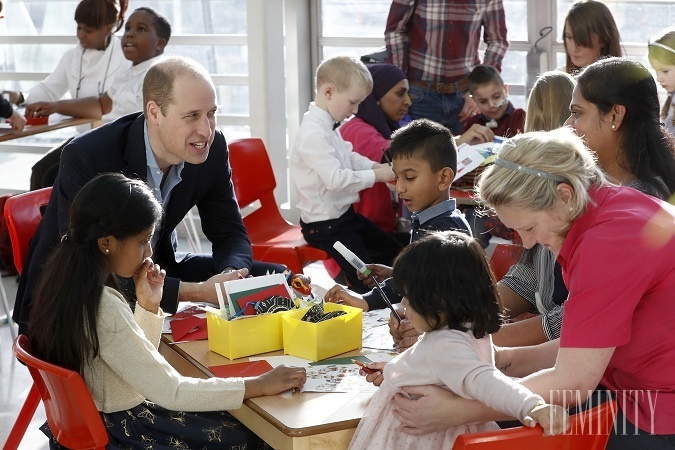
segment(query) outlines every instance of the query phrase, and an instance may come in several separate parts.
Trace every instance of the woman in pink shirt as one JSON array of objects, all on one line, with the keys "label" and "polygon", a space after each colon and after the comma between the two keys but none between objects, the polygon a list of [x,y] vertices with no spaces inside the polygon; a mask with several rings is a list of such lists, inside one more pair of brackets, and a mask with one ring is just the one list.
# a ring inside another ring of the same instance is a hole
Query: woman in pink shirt
[{"label": "woman in pink shirt", "polygon": [[[675,214],[673,205],[633,189],[610,184],[581,138],[567,127],[549,132],[534,132],[516,136],[505,143],[494,165],[483,173],[477,189],[480,201],[494,210],[506,225],[519,233],[527,249],[538,243],[551,250],[560,262],[569,292],[560,339],[536,346],[497,349],[496,364],[506,374],[521,378],[524,385],[550,402],[570,406],[594,400],[596,388],[615,397],[620,407],[607,449],[658,449],[675,447],[675,320]],[[407,433],[418,434],[449,425],[500,418],[480,405],[427,386],[420,388],[405,388],[407,394],[422,395],[414,402],[397,395],[398,417]]]},{"label": "woman in pink shirt", "polygon": [[[351,143],[354,151],[376,162],[388,162],[383,152],[388,149],[392,132],[399,128],[399,123],[407,115],[411,100],[408,94],[409,85],[405,75],[397,66],[386,64],[374,64],[367,66],[373,78],[373,90],[360,105],[357,114],[339,129],[343,139]],[[360,202],[354,205],[356,212],[362,214],[387,232],[394,232],[397,208],[393,204],[392,191],[384,183],[376,183],[376,185],[360,192]]]}]

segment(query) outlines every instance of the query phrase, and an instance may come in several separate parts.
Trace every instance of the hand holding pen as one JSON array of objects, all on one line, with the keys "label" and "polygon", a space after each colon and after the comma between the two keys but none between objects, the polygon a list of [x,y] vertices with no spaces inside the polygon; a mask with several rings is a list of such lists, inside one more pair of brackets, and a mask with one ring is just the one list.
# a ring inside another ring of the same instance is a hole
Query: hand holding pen
[{"label": "hand holding pen", "polygon": [[371,270],[367,268],[366,264],[355,254],[344,246],[340,241],[336,241],[333,246],[345,259],[350,264],[360,273],[366,276],[371,276],[373,282],[386,303],[400,323],[400,317],[382,289],[379,283],[372,274]]}]

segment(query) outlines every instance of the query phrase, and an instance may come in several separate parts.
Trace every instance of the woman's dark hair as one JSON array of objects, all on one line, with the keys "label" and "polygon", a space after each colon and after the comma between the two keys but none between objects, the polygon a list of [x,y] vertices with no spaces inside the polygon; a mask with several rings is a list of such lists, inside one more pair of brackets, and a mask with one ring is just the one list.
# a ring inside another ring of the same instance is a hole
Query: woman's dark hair
[{"label": "woman's dark hair", "polygon": [[70,224],[69,229],[44,265],[44,270],[34,294],[29,324],[29,333],[32,345],[38,357],[81,374],[86,361],[98,355],[99,345],[96,326],[98,310],[103,289],[110,274],[110,270],[106,257],[98,247],[98,238],[111,235],[120,240],[135,236],[149,228],[161,218],[162,210],[151,191],[142,181],[129,179],[120,174],[109,173],[100,175],[88,182],[75,197],[70,208]]},{"label": "woman's dark hair", "polygon": [[675,142],[660,122],[659,102],[656,84],[650,72],[641,63],[625,58],[607,58],[593,63],[581,72],[577,79],[577,85],[584,99],[595,105],[602,114],[607,114],[614,105],[622,105],[627,110],[621,124],[621,148],[625,158],[619,158],[618,163],[628,165],[624,168],[632,173],[636,179],[653,185],[655,191],[664,191],[659,181],[655,177],[659,176],[671,195],[675,190]]},{"label": "woman's dark hair", "polygon": [[92,28],[99,29],[107,25],[113,24],[115,25],[113,33],[119,30],[123,26],[125,13],[128,7],[128,0],[82,0],[75,9],[75,19],[76,23],[85,25]]},{"label": "woman's dark hair", "polygon": [[501,324],[501,309],[495,279],[482,248],[476,239],[456,231],[432,232],[404,248],[395,260],[393,271],[393,278],[396,288],[407,298],[410,305],[418,314],[426,319],[431,327],[437,329],[442,323],[442,314],[447,318],[447,328],[463,331],[472,331],[474,336],[479,339],[498,330]]}]

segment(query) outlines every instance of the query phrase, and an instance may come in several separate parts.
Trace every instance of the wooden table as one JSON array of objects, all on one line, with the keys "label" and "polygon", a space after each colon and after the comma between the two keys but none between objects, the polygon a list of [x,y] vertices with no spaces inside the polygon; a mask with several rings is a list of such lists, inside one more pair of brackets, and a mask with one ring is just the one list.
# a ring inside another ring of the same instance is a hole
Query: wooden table
[{"label": "wooden table", "polygon": [[23,131],[19,132],[9,128],[0,128],[0,142],[4,142],[10,140],[42,133],[68,127],[86,124],[92,124],[99,121],[101,119],[85,118],[75,118],[57,115],[55,115],[54,118],[50,117],[50,123],[43,125],[26,125]]},{"label": "wooden table", "polygon": [[[32,166],[44,156],[45,151],[43,147],[11,145],[0,146],[0,171],[3,175],[2,182],[0,186],[0,195],[20,193],[28,190]],[[10,128],[8,123],[0,125],[0,143],[24,137],[79,125],[92,124],[92,127],[99,123],[99,119],[83,118],[74,118],[55,114],[49,117],[50,123],[43,125],[26,125],[23,131],[18,132]]]},{"label": "wooden table", "polygon": [[[291,396],[281,395],[261,397],[245,400],[241,408],[229,412],[275,449],[346,449],[373,393],[296,393]],[[245,361],[249,358],[230,360],[208,350],[208,344],[206,340],[173,344],[171,334],[163,335],[159,351],[176,370],[183,375],[201,378],[208,378],[214,375],[207,367]],[[359,349],[339,356],[366,355],[379,350]],[[274,356],[283,355],[283,351],[279,351],[257,356]]]}]

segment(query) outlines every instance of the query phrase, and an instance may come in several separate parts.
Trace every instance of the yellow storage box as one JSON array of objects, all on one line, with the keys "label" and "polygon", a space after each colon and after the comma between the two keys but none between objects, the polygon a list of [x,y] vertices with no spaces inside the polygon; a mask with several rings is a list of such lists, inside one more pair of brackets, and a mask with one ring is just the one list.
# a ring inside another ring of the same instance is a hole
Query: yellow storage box
[{"label": "yellow storage box", "polygon": [[316,361],[328,358],[361,347],[362,343],[362,309],[333,303],[324,303],[324,312],[342,310],[348,313],[319,323],[306,322],[301,320],[308,308],[285,312],[281,317],[283,332],[284,352],[294,356]]},{"label": "yellow storage box", "polygon": [[283,339],[281,318],[284,313],[278,313],[249,316],[239,319],[228,321],[221,316],[220,311],[214,312],[207,311],[208,342],[209,350],[222,355],[230,359],[234,359],[262,353],[280,350],[283,348]]}]

